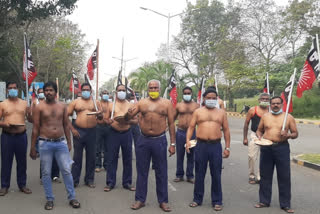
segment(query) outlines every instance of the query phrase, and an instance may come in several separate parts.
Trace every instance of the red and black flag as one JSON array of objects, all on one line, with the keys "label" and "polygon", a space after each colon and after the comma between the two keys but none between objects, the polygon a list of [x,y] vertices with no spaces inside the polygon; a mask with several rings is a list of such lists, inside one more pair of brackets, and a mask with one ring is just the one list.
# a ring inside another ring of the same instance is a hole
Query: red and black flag
[{"label": "red and black flag", "polygon": [[69,88],[70,91],[73,92],[73,87],[74,89],[74,93],[76,94],[81,91],[81,88],[80,83],[75,73],[73,71],[72,76],[72,77],[70,81]]},{"label": "red and black flag", "polygon": [[291,96],[290,103],[289,103],[288,99],[290,91],[291,91],[292,83],[294,80],[294,76],[293,74],[290,78],[289,82],[286,85],[284,90],[281,94],[281,98],[283,99],[283,111],[285,112],[287,108],[287,105],[291,105],[289,107],[288,113],[291,113],[293,110],[292,102],[292,98]]},{"label": "red and black flag", "polygon": [[319,56],[317,48],[317,41],[315,37],[312,42],[311,48],[309,52],[302,71],[299,80],[296,93],[297,97],[302,97],[303,92],[312,88],[313,83],[316,79],[319,73]]},{"label": "red and black flag", "polygon": [[205,85],[204,82],[205,84],[205,77],[203,76],[201,80],[200,90],[198,91],[197,102],[197,103],[201,105],[202,94],[204,93],[205,87],[204,89]]},{"label": "red and black flag", "polygon": [[267,71],[264,84],[263,93],[269,93],[269,79],[268,76],[269,78],[268,73]]},{"label": "red and black flag", "polygon": [[177,95],[178,97],[177,92],[176,83],[175,74],[175,70],[173,70],[172,74],[169,80],[168,90],[169,88],[170,92],[170,94],[169,92],[171,103],[172,103],[174,108],[176,107],[177,101]]},{"label": "red and black flag", "polygon": [[90,58],[87,64],[87,73],[90,80],[93,80],[94,76],[94,71],[97,67],[97,48],[96,48]]},{"label": "red and black flag", "polygon": [[28,81],[28,86],[30,86],[32,82],[37,75],[37,73],[33,62],[31,53],[30,48],[28,44],[26,34],[24,34],[24,49],[23,66],[23,79],[26,80],[26,75],[27,73]]}]

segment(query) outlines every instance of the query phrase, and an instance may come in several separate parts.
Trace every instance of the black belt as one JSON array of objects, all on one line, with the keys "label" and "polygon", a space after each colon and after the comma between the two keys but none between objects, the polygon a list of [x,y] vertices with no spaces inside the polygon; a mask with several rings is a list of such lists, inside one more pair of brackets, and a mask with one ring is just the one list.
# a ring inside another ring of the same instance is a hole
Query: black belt
[{"label": "black belt", "polygon": [[4,130],[3,129],[2,133],[7,135],[14,136],[22,135],[26,133],[26,130],[22,131],[24,132],[18,133],[11,133]]},{"label": "black belt", "polygon": [[65,140],[65,137],[56,138],[56,139],[45,138],[39,137],[38,140],[40,140],[48,142],[60,142]]},{"label": "black belt", "polygon": [[281,145],[289,142],[287,141],[284,141],[280,142],[273,142],[272,145],[273,146]]},{"label": "black belt", "polygon": [[122,134],[127,132],[131,129],[129,128],[128,130],[120,131],[119,131],[110,126],[112,131],[114,131],[114,132]]},{"label": "black belt", "polygon": [[221,141],[220,137],[219,139],[211,140],[205,140],[198,138],[197,137],[197,142],[199,142],[209,144],[214,144],[222,142]]},{"label": "black belt", "polygon": [[151,138],[158,138],[164,136],[165,136],[166,132],[164,132],[156,136],[148,135],[145,134],[141,132],[141,133],[144,137]]}]

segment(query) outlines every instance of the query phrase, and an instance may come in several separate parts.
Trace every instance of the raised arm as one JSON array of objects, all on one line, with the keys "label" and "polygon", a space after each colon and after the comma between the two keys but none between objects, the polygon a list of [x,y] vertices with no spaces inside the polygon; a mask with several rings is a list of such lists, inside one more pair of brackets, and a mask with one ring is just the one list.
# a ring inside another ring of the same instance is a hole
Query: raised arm
[{"label": "raised arm", "polygon": [[32,131],[31,142],[30,156],[34,161],[36,158],[36,145],[37,139],[40,133],[40,105],[36,105],[33,111],[33,127]]}]

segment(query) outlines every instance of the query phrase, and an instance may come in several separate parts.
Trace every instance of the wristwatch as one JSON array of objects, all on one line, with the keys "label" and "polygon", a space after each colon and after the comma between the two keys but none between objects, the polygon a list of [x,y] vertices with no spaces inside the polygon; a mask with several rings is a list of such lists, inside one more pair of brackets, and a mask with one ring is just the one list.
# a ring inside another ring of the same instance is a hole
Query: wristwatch
[{"label": "wristwatch", "polygon": [[230,151],[230,147],[227,147],[224,149]]},{"label": "wristwatch", "polygon": [[171,143],[170,146],[174,146],[175,148],[176,144],[175,143]]}]

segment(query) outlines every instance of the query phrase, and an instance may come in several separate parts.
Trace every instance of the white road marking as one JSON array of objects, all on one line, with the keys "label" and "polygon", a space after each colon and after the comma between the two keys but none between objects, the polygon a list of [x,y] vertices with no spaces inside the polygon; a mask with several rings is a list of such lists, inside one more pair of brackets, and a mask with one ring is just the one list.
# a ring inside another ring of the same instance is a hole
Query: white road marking
[{"label": "white road marking", "polygon": [[168,186],[170,189],[170,190],[175,192],[176,191],[178,190],[168,181]]}]

